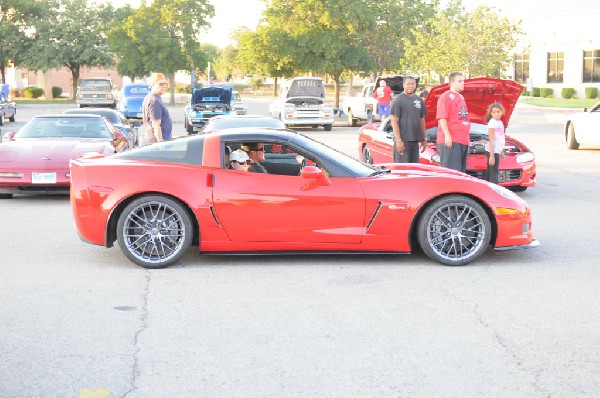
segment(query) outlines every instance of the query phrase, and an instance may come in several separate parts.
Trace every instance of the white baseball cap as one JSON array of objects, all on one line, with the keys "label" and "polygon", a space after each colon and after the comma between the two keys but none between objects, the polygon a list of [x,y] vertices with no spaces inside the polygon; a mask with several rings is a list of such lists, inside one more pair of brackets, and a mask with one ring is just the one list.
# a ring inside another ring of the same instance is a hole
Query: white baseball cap
[{"label": "white baseball cap", "polygon": [[244,151],[240,149],[239,149],[237,150],[236,150],[231,153],[229,158],[230,162],[233,161],[237,161],[242,162],[250,160],[248,154]]}]

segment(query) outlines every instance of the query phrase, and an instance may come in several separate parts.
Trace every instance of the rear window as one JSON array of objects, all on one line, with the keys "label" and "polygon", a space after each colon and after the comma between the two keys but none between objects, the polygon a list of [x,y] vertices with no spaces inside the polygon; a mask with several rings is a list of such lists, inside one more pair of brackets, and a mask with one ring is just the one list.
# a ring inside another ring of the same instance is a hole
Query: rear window
[{"label": "rear window", "polygon": [[83,89],[106,90],[110,90],[112,87],[111,83],[109,80],[99,79],[86,79],[81,81],[81,83],[80,87]]},{"label": "rear window", "polygon": [[142,147],[129,151],[113,155],[118,158],[144,160],[171,163],[180,163],[199,166],[202,165],[203,140],[184,138],[168,141]]}]

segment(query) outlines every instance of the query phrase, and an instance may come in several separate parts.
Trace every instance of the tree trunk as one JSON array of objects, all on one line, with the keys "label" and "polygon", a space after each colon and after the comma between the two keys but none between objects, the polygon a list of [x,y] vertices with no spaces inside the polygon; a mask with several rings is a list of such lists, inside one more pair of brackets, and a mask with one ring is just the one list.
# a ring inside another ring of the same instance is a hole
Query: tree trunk
[{"label": "tree trunk", "polygon": [[334,108],[337,109],[339,108],[339,102],[340,82],[340,78],[341,72],[338,72],[334,74],[334,88],[335,86],[334,93]]},{"label": "tree trunk", "polygon": [[274,81],[272,94],[275,98],[277,95],[277,88],[278,78],[276,77],[275,76]]},{"label": "tree trunk", "polygon": [[0,64],[1,78],[1,83],[4,84],[6,83],[5,66],[4,64]]},{"label": "tree trunk", "polygon": [[73,67],[67,67],[71,70],[72,78],[71,99],[75,101],[76,97],[77,89],[80,76],[80,68],[79,66],[75,66]]},{"label": "tree trunk", "polygon": [[169,74],[170,92],[170,96],[169,105],[175,105],[175,74],[171,74],[170,76]]}]

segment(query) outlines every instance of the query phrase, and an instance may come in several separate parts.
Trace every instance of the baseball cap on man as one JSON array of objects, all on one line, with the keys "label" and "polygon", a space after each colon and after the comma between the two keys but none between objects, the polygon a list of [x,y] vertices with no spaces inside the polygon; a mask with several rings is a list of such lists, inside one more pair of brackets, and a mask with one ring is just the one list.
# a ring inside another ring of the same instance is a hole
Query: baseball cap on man
[{"label": "baseball cap on man", "polygon": [[244,151],[240,149],[236,150],[231,153],[229,158],[230,162],[233,161],[244,162],[249,160],[249,158],[248,154]]}]

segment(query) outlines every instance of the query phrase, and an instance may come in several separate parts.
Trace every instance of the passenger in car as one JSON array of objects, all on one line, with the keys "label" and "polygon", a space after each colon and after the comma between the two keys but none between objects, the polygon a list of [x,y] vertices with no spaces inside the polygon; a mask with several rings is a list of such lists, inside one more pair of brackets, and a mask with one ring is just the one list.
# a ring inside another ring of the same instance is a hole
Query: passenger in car
[{"label": "passenger in car", "polygon": [[232,152],[229,156],[229,168],[232,169],[242,171],[249,171],[250,161],[248,154],[244,151],[240,149]]},{"label": "passenger in car", "polygon": [[265,150],[264,143],[244,143],[241,148],[247,152],[251,163],[248,171],[260,173],[268,173],[268,171],[259,163],[265,160]]}]

